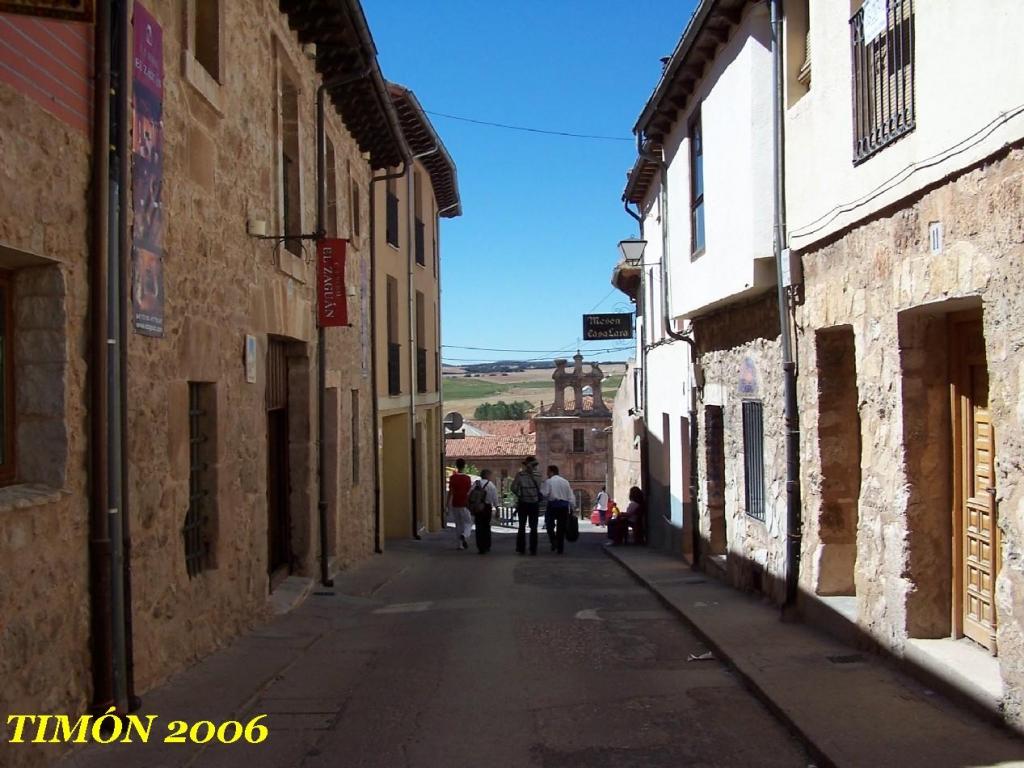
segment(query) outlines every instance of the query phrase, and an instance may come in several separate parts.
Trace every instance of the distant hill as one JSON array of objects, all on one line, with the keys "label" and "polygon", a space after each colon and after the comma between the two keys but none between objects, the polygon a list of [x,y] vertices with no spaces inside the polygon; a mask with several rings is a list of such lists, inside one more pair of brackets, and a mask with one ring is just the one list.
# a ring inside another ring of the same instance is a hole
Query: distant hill
[{"label": "distant hill", "polygon": [[[489,363],[481,363],[461,366],[457,369],[446,367],[444,373],[465,373],[478,374],[511,373],[529,370],[552,370],[552,360],[538,361],[524,361],[505,360]],[[625,361],[601,361],[599,365],[618,365],[625,366]]]}]

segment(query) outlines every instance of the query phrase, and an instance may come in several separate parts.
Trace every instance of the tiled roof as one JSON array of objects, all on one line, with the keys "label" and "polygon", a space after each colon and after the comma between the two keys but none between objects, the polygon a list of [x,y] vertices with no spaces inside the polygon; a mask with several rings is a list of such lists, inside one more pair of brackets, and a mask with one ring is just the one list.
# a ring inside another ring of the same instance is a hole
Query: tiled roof
[{"label": "tiled roof", "polygon": [[454,440],[450,439],[445,441],[445,455],[449,458],[524,457],[535,454],[536,448],[536,436],[532,435],[470,437]]},{"label": "tiled roof", "polygon": [[491,436],[514,436],[530,434],[531,428],[531,422],[528,420],[474,420],[476,419],[465,422],[479,431]]}]

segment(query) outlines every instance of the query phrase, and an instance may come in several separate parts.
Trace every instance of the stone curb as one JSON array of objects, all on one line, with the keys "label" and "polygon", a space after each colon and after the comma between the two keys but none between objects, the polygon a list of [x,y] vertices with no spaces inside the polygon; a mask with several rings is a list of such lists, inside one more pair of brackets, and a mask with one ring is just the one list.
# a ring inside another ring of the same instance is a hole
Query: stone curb
[{"label": "stone curb", "polygon": [[808,768],[838,768],[838,764],[834,758],[829,756],[825,748],[809,735],[784,708],[775,701],[767,690],[756,681],[753,670],[748,670],[742,662],[726,654],[721,645],[685,612],[652,583],[647,580],[611,547],[602,547],[605,553],[620,565],[653,594],[668,609],[679,617],[687,626],[714,654],[716,659],[732,671],[736,676],[803,745],[812,761]]}]

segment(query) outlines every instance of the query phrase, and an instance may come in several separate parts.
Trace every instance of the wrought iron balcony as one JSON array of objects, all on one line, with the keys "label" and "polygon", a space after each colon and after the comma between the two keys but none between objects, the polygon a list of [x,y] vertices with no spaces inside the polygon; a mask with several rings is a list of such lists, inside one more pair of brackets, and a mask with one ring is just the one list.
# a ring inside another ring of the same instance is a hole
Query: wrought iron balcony
[{"label": "wrought iron balcony", "polygon": [[388,392],[390,396],[398,396],[401,392],[401,345],[397,343],[388,343],[388,358],[387,362],[388,374]]}]

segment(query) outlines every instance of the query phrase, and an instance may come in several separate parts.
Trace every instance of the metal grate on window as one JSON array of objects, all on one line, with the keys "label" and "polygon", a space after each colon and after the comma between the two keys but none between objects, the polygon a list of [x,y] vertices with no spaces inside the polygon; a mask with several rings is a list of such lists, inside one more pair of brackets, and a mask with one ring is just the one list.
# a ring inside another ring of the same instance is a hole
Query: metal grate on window
[{"label": "metal grate on window", "polygon": [[584,429],[573,429],[573,453],[581,453],[585,451],[584,433]]},{"label": "metal grate on window", "polygon": [[915,128],[914,13],[913,0],[869,0],[850,21],[852,48],[854,141],[853,164],[859,164]]},{"label": "metal grate on window", "polygon": [[742,418],[744,457],[745,497],[747,515],[765,521],[765,489],[763,443],[763,404],[759,401],[744,400],[742,404]]},{"label": "metal grate on window", "polygon": [[207,412],[203,406],[203,384],[189,383],[189,441],[190,447],[189,494],[189,505],[182,531],[183,535],[186,570],[190,579],[203,572],[208,553],[208,547],[205,535],[205,529],[207,521],[206,508],[208,493],[204,487],[207,465],[203,460],[204,446],[208,438],[203,429],[205,418]]}]

